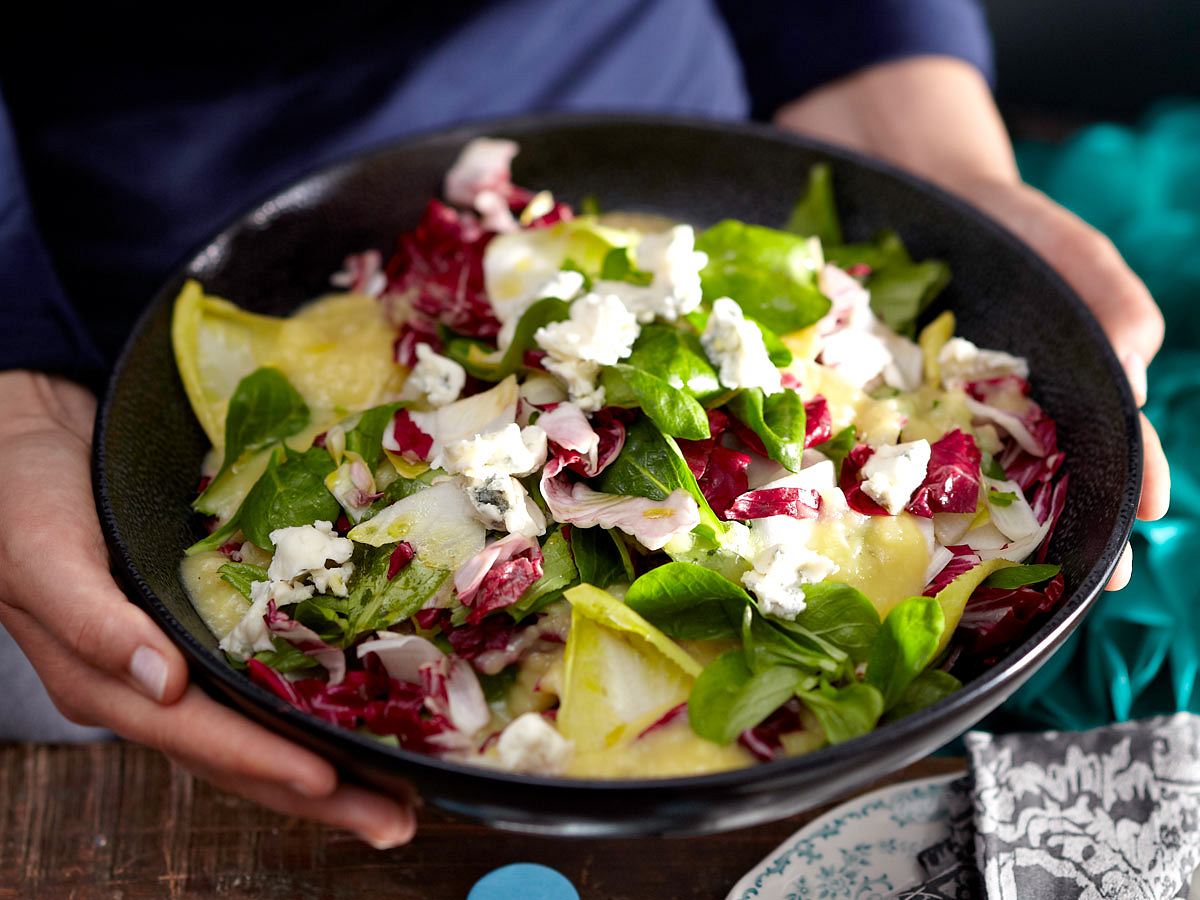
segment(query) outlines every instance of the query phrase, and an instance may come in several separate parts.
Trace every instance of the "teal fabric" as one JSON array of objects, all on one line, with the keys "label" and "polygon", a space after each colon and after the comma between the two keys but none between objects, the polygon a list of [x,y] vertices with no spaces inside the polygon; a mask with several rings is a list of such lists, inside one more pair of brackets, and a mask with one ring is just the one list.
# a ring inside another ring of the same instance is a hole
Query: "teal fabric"
[{"label": "teal fabric", "polygon": [[1167,322],[1166,344],[1149,372],[1149,397],[1145,410],[1162,437],[1173,473],[1170,514],[1161,522],[1137,524],[1133,541],[1135,575],[1126,590],[1105,594],[1077,633],[985,727],[1081,730],[1109,722],[1179,711],[1200,712],[1200,500],[1200,320],[1194,311],[1200,291],[1200,100],[1176,100],[1153,109],[1135,128],[1106,124],[1089,127],[1060,145],[1025,142],[1018,145],[1018,159],[1025,179],[1108,235],[1160,304]]}]

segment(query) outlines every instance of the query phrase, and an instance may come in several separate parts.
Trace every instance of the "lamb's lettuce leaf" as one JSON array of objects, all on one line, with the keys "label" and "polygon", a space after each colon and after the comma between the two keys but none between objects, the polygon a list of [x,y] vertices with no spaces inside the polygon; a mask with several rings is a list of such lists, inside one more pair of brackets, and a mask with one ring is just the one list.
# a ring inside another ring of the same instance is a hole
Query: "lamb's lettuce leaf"
[{"label": "lamb's lettuce leaf", "polygon": [[689,721],[694,733],[720,744],[730,744],[744,731],[758,725],[791,697],[807,678],[800,670],[786,666],[779,666],[756,673],[752,672],[742,651],[734,650],[723,654],[707,666],[695,681],[688,702]]},{"label": "lamb's lettuce leaf", "polygon": [[834,246],[842,244],[843,238],[834,198],[831,169],[827,163],[817,163],[809,169],[807,190],[794,207],[785,227],[788,232],[807,237],[818,237],[824,245]]},{"label": "lamb's lettuce leaf", "polygon": [[814,324],[828,312],[831,303],[816,288],[815,273],[819,260],[819,250],[805,239],[789,233],[733,220],[726,220],[699,234],[695,247],[709,255],[709,262],[701,274],[704,297],[710,302],[720,297],[733,297],[747,315],[778,334],[786,334]]},{"label": "lamb's lettuce leaf", "polygon": [[800,471],[805,441],[806,415],[803,401],[796,391],[784,390],[766,397],[760,388],[742,390],[727,404],[730,412],[757,434],[771,458],[793,472]]}]

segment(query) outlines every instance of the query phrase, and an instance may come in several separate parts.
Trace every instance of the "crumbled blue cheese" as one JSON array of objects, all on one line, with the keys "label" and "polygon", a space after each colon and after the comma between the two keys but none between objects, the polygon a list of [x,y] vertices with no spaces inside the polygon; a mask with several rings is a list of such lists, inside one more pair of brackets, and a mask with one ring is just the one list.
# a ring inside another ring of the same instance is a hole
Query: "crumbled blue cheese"
[{"label": "crumbled blue cheese", "polygon": [[502,767],[513,772],[532,773],[543,775],[561,775],[572,757],[573,743],[561,735],[543,716],[536,712],[526,712],[515,719],[502,731],[496,745],[497,756]]},{"label": "crumbled blue cheese", "polygon": [[432,466],[443,470],[449,474],[461,474],[474,479],[481,478],[491,474],[516,475],[528,475],[541,468],[547,458],[547,440],[545,432],[536,425],[521,427],[513,422],[495,431],[447,444],[432,461]]},{"label": "crumbled blue cheese", "polygon": [[701,337],[701,343],[709,359],[719,370],[719,381],[730,389],[760,388],[768,395],[780,392],[782,388],[780,372],[770,360],[761,331],[755,323],[745,318],[740,306],[730,298],[720,298],[715,301],[705,330]]},{"label": "crumbled blue cheese", "polygon": [[465,488],[467,496],[480,521],[492,530],[502,530],[532,538],[542,535],[546,529],[545,516],[530,497],[521,483],[514,476],[497,473],[490,473],[478,478],[465,478]]},{"label": "crumbled blue cheese", "polygon": [[931,456],[931,448],[927,439],[905,443],[878,447],[861,470],[864,480],[862,484],[862,491],[893,515],[898,514],[908,503],[913,493],[924,481]]},{"label": "crumbled blue cheese", "polygon": [[565,381],[571,400],[587,411],[593,411],[603,405],[603,391],[595,382],[602,366],[613,365],[629,355],[640,331],[636,318],[615,295],[590,293],[571,303],[569,319],[540,327],[535,333],[535,343],[548,354],[543,362],[546,370]]},{"label": "crumbled blue cheese", "polygon": [[406,399],[425,398],[430,406],[435,408],[445,406],[457,400],[465,385],[467,373],[459,363],[437,353],[426,343],[416,344],[415,352],[418,361],[411,371],[405,383],[402,397]]},{"label": "crumbled blue cheese", "polygon": [[650,273],[652,278],[649,285],[604,280],[596,283],[597,292],[616,294],[641,323],[646,324],[657,318],[672,322],[698,308],[702,298],[700,272],[707,265],[708,257],[704,252],[695,250],[695,233],[690,225],[678,225],[664,232],[645,235],[632,251],[633,263],[640,270]]},{"label": "crumbled blue cheese", "polygon": [[501,329],[497,336],[497,346],[504,351],[510,345],[521,316],[538,300],[550,298],[568,301],[579,295],[585,285],[583,273],[571,270],[563,270],[557,272],[545,281],[533,288],[527,296],[522,296],[507,305]]},{"label": "crumbled blue cheese", "polygon": [[753,569],[742,576],[742,583],[757,596],[761,612],[793,621],[806,607],[803,585],[821,582],[836,572],[839,568],[832,560],[801,545],[787,544],[767,548],[756,556]]},{"label": "crumbled blue cheese", "polygon": [[280,607],[302,602],[318,593],[348,596],[347,583],[355,568],[351,561],[353,542],[334,533],[330,521],[320,521],[313,524],[278,529],[270,533],[270,540],[275,546],[275,552],[268,569],[268,580],[251,583],[251,606],[241,620],[220,643],[220,648],[242,659],[257,651],[272,649],[271,635],[264,621],[270,600]]},{"label": "crumbled blue cheese", "polygon": [[961,387],[964,383],[1012,375],[1028,379],[1029,369],[1026,360],[1001,351],[983,350],[968,340],[953,336],[942,348],[937,358],[943,384],[948,387]]}]

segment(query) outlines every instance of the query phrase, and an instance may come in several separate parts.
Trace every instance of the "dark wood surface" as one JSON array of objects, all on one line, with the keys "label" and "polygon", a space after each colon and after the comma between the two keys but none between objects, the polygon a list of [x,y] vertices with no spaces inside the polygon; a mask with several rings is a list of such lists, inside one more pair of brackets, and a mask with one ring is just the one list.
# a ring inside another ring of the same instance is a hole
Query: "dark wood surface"
[{"label": "dark wood surface", "polygon": [[[462,900],[478,878],[504,864],[526,860],[553,866],[572,880],[585,900],[642,900],[646,898],[722,898],[739,877],[787,836],[820,811],[752,829],[696,838],[565,840],[509,834],[459,822],[432,811],[423,812],[418,836],[409,847],[377,852],[347,834],[278,815],[207,787],[151,750],[113,742],[72,748],[0,743],[0,898],[111,898],[115,899],[240,897],[336,900],[342,898]],[[930,758],[898,773],[887,782],[960,770],[962,760]]]}]

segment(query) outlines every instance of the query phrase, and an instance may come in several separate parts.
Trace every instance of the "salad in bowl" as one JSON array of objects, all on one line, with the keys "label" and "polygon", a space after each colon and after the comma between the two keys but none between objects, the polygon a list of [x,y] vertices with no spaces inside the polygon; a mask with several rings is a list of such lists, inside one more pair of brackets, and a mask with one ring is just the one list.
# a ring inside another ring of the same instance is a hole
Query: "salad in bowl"
[{"label": "salad in bowl", "polygon": [[828,168],[818,165],[784,229],[726,219],[708,228],[632,213],[603,213],[590,197],[577,208],[512,183],[513,141],[480,138],[467,144],[420,221],[387,258],[376,249],[351,256],[330,280],[334,291],[283,319],[247,312],[188,281],[175,303],[171,333],[179,372],[196,417],[211,443],[194,506],[209,530],[181,560],[181,582],[230,664],[286,702],[312,715],[406,749],[510,771],[583,778],[691,775],[746,766],[846,741],[945,698],[1026,635],[1063,597],[1063,574],[1045,557],[1068,484],[1054,422],[1030,395],[1026,360],[958,337],[951,311],[917,324],[950,275],[938,260],[914,261],[894,232],[860,244],[842,240]]}]

